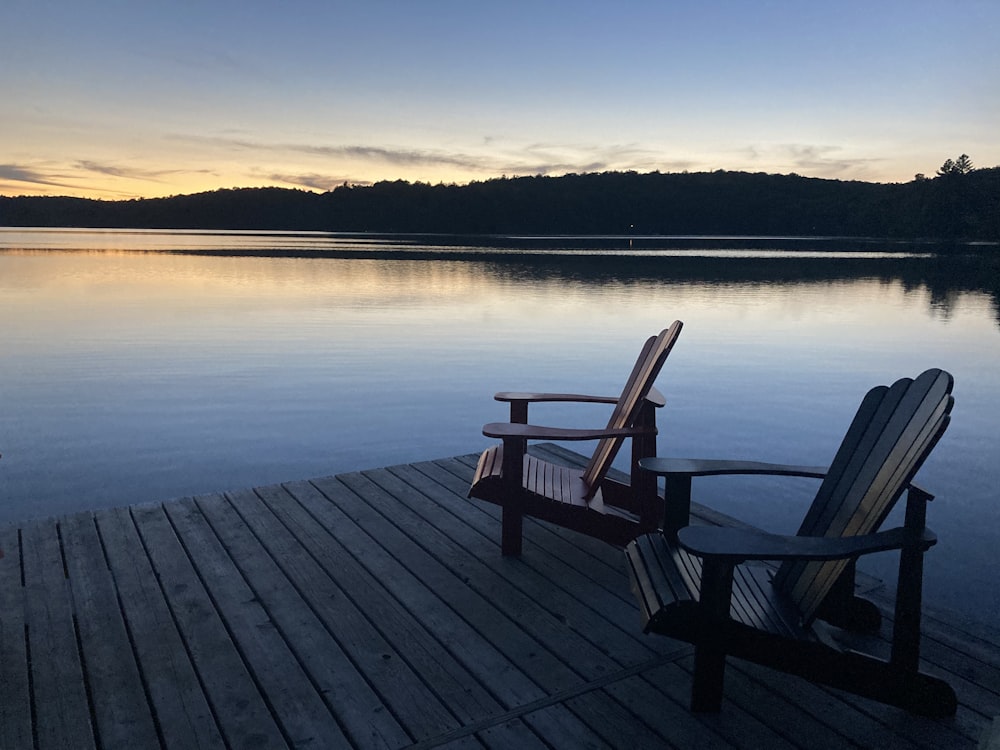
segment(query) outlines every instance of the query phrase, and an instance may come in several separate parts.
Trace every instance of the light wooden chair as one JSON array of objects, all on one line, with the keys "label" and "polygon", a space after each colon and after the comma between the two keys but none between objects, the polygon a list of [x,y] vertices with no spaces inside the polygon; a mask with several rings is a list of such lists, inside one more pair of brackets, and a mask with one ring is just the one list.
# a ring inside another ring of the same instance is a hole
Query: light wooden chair
[{"label": "light wooden chair", "polygon": [[[502,506],[502,553],[508,556],[521,553],[523,516],[530,515],[622,546],[642,532],[657,528],[663,513],[662,499],[658,497],[655,477],[638,469],[639,460],[656,454],[655,409],[664,405],[663,396],[652,386],[681,331],[682,323],[677,321],[646,342],[619,397],[534,393],[496,393],[495,399],[510,403],[510,422],[485,424],[483,434],[503,441],[481,454],[469,495]],[[528,404],[540,402],[573,402],[614,404],[612,415],[604,429],[569,429],[528,425]],[[597,447],[583,470],[548,462],[526,452],[529,439],[554,440],[598,440]],[[608,479],[609,469],[626,439],[631,439],[632,451],[631,484]]]}]

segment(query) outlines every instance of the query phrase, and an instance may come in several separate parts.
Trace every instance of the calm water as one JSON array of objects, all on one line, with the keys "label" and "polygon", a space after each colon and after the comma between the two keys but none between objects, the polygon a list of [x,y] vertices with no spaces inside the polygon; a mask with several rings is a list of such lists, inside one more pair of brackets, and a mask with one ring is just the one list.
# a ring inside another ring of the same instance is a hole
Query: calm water
[{"label": "calm water", "polygon": [[[617,393],[644,338],[679,317],[686,327],[658,382],[670,401],[661,414],[661,454],[828,463],[866,389],[937,365],[956,375],[956,404],[952,426],[919,476],[937,497],[929,517],[942,542],[927,557],[927,602],[1000,624],[1000,595],[994,583],[999,538],[1000,278],[996,249],[936,256],[934,247],[831,240],[792,242],[777,239],[479,238],[334,237],[316,234],[0,230],[0,522],[303,478],[477,451],[488,445],[479,427],[505,416],[491,394],[499,388]],[[753,479],[757,494],[736,493],[736,479],[705,479],[695,488],[699,500],[776,531],[794,532],[815,486],[808,480]],[[532,421],[573,426],[604,424],[606,411],[552,405]],[[891,579],[893,561],[879,556],[861,567]]]}]

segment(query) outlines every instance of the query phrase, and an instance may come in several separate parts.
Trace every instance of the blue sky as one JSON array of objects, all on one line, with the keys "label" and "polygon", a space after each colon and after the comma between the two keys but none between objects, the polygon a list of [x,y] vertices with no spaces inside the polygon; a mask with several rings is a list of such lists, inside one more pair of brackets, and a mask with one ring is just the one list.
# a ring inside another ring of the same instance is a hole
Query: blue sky
[{"label": "blue sky", "polygon": [[324,191],[345,182],[364,184],[385,179],[462,183],[494,177],[613,170],[666,171],[730,169],[885,182],[909,181],[918,171],[931,175],[944,160],[967,152],[976,166],[1000,165],[1000,0],[729,1],[587,2],[325,0],[4,0],[0,5],[0,194],[74,195],[103,198],[152,197],[220,188],[271,185]]}]

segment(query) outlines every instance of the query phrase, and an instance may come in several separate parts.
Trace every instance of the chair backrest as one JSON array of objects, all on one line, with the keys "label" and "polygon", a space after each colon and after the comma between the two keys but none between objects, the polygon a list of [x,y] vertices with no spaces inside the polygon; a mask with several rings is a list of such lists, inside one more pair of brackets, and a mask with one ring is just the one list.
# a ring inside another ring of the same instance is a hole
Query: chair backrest
[{"label": "chair backrest", "polygon": [[[873,388],[864,398],[799,530],[798,535],[834,537],[866,534],[878,529],[947,427],[954,400],[952,396],[953,378],[948,372],[931,368],[915,379],[903,378],[892,385]],[[840,560],[825,562],[789,561],[781,564],[773,583],[796,603],[804,623],[810,623],[848,562]]]},{"label": "chair backrest", "polygon": [[[607,425],[610,429],[622,429],[633,425],[638,418],[643,402],[653,385],[683,326],[682,321],[674,321],[670,326],[646,341],[621,394]],[[593,498],[626,438],[614,437],[600,440],[583,473],[583,479],[587,487],[586,499]]]}]

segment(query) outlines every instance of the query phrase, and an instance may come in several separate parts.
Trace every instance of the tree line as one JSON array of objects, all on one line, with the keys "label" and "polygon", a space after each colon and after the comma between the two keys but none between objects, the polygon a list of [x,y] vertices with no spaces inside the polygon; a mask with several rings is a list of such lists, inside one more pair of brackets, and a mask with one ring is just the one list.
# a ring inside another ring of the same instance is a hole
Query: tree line
[{"label": "tree line", "polygon": [[1000,241],[1000,167],[973,169],[967,155],[956,160],[948,160],[933,179],[919,174],[912,182],[888,184],[727,171],[705,173],[613,172],[494,179],[462,185],[386,181],[364,186],[346,184],[323,194],[283,188],[238,188],[161,198],[112,201],[59,197],[0,197],[0,226],[280,230],[392,233],[529,234],[864,236],[915,239]]}]

